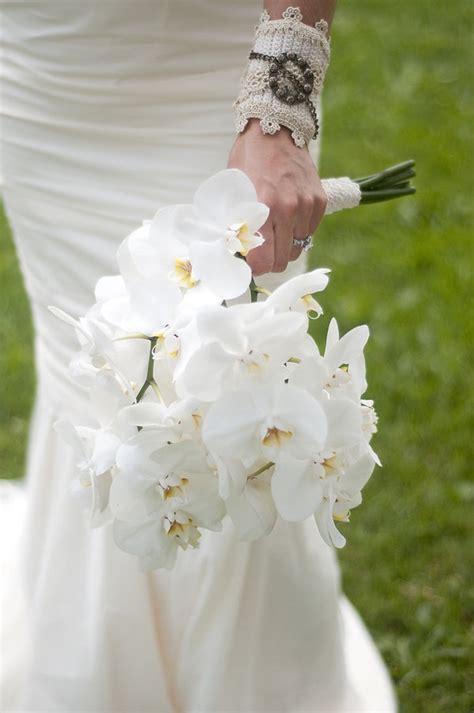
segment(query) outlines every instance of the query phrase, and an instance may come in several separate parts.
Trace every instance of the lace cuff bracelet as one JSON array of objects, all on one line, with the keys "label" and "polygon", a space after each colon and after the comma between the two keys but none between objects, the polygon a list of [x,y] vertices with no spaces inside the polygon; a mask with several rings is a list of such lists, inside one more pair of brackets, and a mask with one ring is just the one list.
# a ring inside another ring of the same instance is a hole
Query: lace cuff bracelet
[{"label": "lace cuff bracelet", "polygon": [[255,38],[246,69],[241,79],[239,94],[233,105],[235,117],[235,127],[237,132],[243,131],[250,118],[259,118],[262,132],[274,135],[283,125],[291,130],[291,135],[296,145],[302,148],[318,135],[318,122],[316,108],[318,97],[321,91],[330,56],[330,40],[328,36],[328,23],[323,19],[311,26],[303,23],[301,10],[297,7],[287,7],[282,14],[282,19],[271,20],[268,11],[264,10],[256,27]]}]

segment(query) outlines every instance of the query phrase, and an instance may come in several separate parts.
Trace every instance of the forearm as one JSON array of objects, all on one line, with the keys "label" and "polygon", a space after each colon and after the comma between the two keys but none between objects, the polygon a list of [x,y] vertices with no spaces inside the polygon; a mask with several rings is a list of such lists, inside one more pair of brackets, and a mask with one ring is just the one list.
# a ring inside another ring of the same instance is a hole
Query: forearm
[{"label": "forearm", "polygon": [[281,18],[283,11],[290,6],[298,6],[303,15],[303,23],[313,25],[319,20],[324,19],[330,27],[336,8],[336,0],[297,0],[293,3],[286,0],[264,0],[263,6],[269,14],[272,20]]},{"label": "forearm", "polygon": [[[234,105],[236,109],[236,127],[239,133],[230,153],[228,166],[242,170],[253,181],[259,200],[270,208],[268,219],[260,230],[266,242],[250,252],[248,260],[254,274],[283,271],[291,260],[296,260],[301,253],[301,245],[316,229],[324,213],[327,201],[315,164],[308,150],[308,143],[318,135],[318,124],[315,106],[322,85],[330,54],[328,31],[335,10],[336,0],[294,0],[294,4],[284,0],[264,0],[264,6],[256,32],[256,37],[246,72],[241,83],[241,91]],[[295,12],[284,13],[287,8],[296,8]]]}]

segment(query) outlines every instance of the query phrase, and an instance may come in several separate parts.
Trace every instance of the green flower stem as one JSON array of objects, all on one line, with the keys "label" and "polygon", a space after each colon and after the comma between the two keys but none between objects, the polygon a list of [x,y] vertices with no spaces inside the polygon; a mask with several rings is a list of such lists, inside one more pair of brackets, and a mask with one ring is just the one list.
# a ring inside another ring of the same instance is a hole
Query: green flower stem
[{"label": "green flower stem", "polygon": [[154,378],[154,369],[153,350],[158,340],[158,337],[148,337],[150,342],[150,346],[147,370],[146,378],[137,395],[136,402],[139,403],[145,394],[149,387],[152,387],[160,400],[163,404],[163,399],[158,386]]},{"label": "green flower stem", "polygon": [[376,185],[377,188],[399,185],[401,183],[408,181],[412,178],[416,176],[416,171],[410,168],[408,170],[401,172],[394,176],[390,176],[386,178],[381,179]]},{"label": "green flower stem", "polygon": [[120,341],[134,339],[150,339],[150,337],[144,334],[140,333],[133,333],[135,334],[124,335],[126,336],[115,337],[111,340],[114,341]]},{"label": "green flower stem", "polygon": [[[250,291],[251,301],[252,303],[257,301],[258,295],[258,291],[259,293],[260,289],[256,284],[253,277],[252,276],[251,281],[249,287]],[[236,254],[235,252],[235,257],[237,257],[245,261],[246,261],[246,258],[242,254],[237,252]]]},{"label": "green flower stem", "polygon": [[378,173],[355,179],[353,180],[360,185],[361,193],[361,204],[366,204],[380,202],[413,194],[417,191],[410,183],[410,179],[414,177],[416,173],[414,169],[415,161],[411,159],[390,167]]},{"label": "green flower stem", "polygon": [[407,195],[415,194],[416,190],[414,187],[406,187],[408,188],[396,189],[387,189],[376,191],[371,191],[361,199],[361,204],[367,204],[385,201]]},{"label": "green flower stem", "polygon": [[272,462],[268,462],[257,470],[249,475],[248,478],[254,478],[271,468],[275,464]]},{"label": "green flower stem", "polygon": [[252,303],[257,301],[258,295],[258,294],[260,290],[256,284],[253,277],[252,278],[250,284],[250,291],[251,301]]},{"label": "green flower stem", "polygon": [[413,168],[415,164],[415,160],[411,159],[387,168],[380,172],[367,177],[358,178],[353,180],[358,183],[361,187],[366,189],[395,178],[397,181],[399,176],[408,170]]}]

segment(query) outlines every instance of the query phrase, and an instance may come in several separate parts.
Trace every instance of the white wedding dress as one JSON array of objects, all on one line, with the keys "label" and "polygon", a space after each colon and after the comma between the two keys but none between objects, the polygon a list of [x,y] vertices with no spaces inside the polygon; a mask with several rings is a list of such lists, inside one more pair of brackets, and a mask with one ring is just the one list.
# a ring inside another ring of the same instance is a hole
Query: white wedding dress
[{"label": "white wedding dress", "polygon": [[[77,346],[73,331],[48,311],[48,304],[80,316],[91,305],[96,278],[116,272],[115,250],[123,238],[162,204],[189,201],[195,188],[205,178],[225,166],[234,137],[232,106],[262,6],[258,0],[227,2],[215,0],[13,0],[0,5],[2,44],[1,88],[3,197],[34,316],[37,393],[32,415],[25,486],[4,484],[1,490],[2,530],[2,572],[1,707],[2,712],[173,713],[388,712],[396,711],[395,695],[384,664],[360,617],[341,592],[339,567],[334,551],[323,542],[312,519],[300,524],[279,524],[268,538],[249,544],[238,542],[227,519],[223,533],[204,532],[200,549],[180,553],[175,570],[141,573],[134,558],[116,549],[109,529],[90,530],[71,488],[75,471],[73,453],[52,426],[65,410],[81,412],[85,395],[68,377],[67,365]],[[311,150],[317,162],[319,145],[313,142]],[[304,269],[300,260],[290,270]]]}]

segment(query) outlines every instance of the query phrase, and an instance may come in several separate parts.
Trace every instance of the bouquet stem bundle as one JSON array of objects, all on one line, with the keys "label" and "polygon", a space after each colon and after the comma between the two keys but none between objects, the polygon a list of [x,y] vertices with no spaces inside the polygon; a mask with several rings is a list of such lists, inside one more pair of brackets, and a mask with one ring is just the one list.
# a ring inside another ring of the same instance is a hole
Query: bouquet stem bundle
[{"label": "bouquet stem bundle", "polygon": [[[322,184],[328,197],[328,201],[325,213],[326,215],[359,205],[382,202],[414,194],[417,190],[410,184],[410,179],[416,176],[414,159],[410,159],[387,168],[380,172],[354,179],[345,178],[323,179]],[[252,278],[250,285],[250,296],[252,302],[256,302],[261,290]]]},{"label": "bouquet stem bundle", "polygon": [[380,202],[413,194],[417,191],[411,184],[409,180],[417,175],[414,169],[415,161],[411,159],[390,167],[380,172],[371,175],[353,179],[359,186],[361,191],[361,197],[360,204],[366,204]]}]

